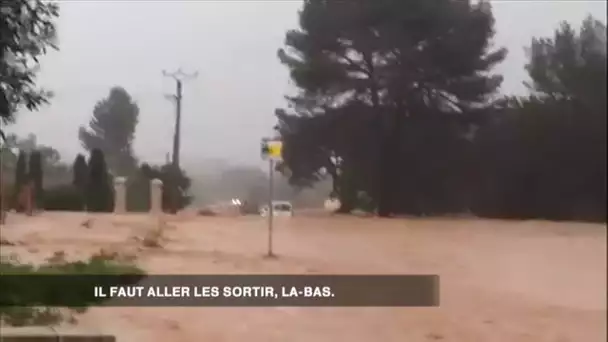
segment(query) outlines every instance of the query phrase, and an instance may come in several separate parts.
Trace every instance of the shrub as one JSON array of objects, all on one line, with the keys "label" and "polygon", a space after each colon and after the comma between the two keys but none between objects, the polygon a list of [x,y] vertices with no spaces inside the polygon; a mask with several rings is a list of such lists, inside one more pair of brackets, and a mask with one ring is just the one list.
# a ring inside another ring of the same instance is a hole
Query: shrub
[{"label": "shrub", "polygon": [[84,199],[80,190],[72,185],[60,185],[46,190],[45,194],[44,209],[50,211],[83,211]]}]

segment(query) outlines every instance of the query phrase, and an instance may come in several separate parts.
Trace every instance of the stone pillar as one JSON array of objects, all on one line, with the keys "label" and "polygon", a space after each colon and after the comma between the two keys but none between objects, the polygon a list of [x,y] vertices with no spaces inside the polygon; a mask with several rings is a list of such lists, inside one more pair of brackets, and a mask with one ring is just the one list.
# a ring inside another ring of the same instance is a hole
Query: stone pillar
[{"label": "stone pillar", "polygon": [[162,202],[163,182],[159,179],[153,179],[150,183],[150,212],[155,214],[162,213]]},{"label": "stone pillar", "polygon": [[114,213],[121,214],[126,212],[126,179],[123,177],[116,177],[114,181],[114,192],[115,196],[114,201]]}]

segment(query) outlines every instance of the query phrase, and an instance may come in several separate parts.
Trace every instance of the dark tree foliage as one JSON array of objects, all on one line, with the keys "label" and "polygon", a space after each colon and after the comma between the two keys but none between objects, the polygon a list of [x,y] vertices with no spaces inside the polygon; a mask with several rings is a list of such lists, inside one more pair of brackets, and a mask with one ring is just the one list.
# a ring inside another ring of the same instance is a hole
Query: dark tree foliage
[{"label": "dark tree foliage", "polygon": [[357,206],[358,193],[370,191],[373,187],[376,170],[372,162],[381,142],[378,132],[374,130],[364,130],[365,124],[373,119],[373,113],[366,111],[366,107],[359,103],[354,103],[344,108],[333,110],[325,114],[306,118],[286,114],[280,111],[276,112],[280,124],[276,127],[284,142],[283,158],[284,162],[277,168],[282,172],[288,171],[291,184],[298,187],[310,187],[316,182],[327,177],[332,179],[333,187],[331,196],[340,198],[342,205],[340,212],[348,212]]},{"label": "dark tree foliage", "polygon": [[[180,210],[188,206],[192,202],[192,198],[188,192],[191,185],[191,179],[186,175],[185,171],[180,169],[176,170],[174,164],[166,164],[159,167],[151,167],[149,178],[152,179],[156,178],[161,180],[163,183],[162,206],[164,211],[169,211],[173,213],[174,209]],[[174,205],[177,199],[177,206]]]},{"label": "dark tree foliage", "polygon": [[81,210],[84,209],[85,203],[85,197],[89,172],[88,166],[84,155],[78,154],[74,161],[72,168],[73,179],[72,180],[72,184],[81,198]]},{"label": "dark tree foliage", "polygon": [[126,202],[128,212],[146,212],[150,211],[151,201],[150,183],[153,172],[151,167],[147,163],[143,163],[140,167],[137,173],[128,178],[127,185],[127,197]]},{"label": "dark tree foliage", "polygon": [[74,161],[72,168],[73,175],[73,179],[72,184],[79,188],[83,188],[87,185],[88,171],[88,167],[86,161],[85,156],[81,154],[78,154]]},{"label": "dark tree foliage", "polygon": [[97,148],[104,152],[107,159],[108,167],[113,176],[129,176],[131,172],[135,170],[137,166],[137,162],[133,154],[132,147],[136,126],[138,122],[139,108],[125,89],[119,87],[115,87],[111,89],[108,97],[99,101],[95,106],[93,110],[93,116],[88,127],[81,127],[79,133],[79,138],[83,147],[89,151]]},{"label": "dark tree foliage", "polygon": [[496,124],[483,128],[478,145],[484,150],[480,156],[480,165],[486,170],[478,210],[481,214],[498,216],[574,220],[606,220],[606,26],[588,17],[578,33],[564,22],[552,38],[533,39],[529,52],[530,59],[527,68],[532,80],[530,85],[531,95],[515,101]]},{"label": "dark tree foliage", "polygon": [[12,0],[10,1],[0,1],[0,135],[0,139],[4,139],[1,126],[14,120],[14,114],[22,105],[29,110],[33,110],[46,103],[50,95],[49,92],[36,88],[35,80],[38,69],[38,58],[46,53],[49,47],[56,49],[55,45],[56,31],[54,22],[58,15],[58,3],[40,0]]},{"label": "dark tree foliage", "polygon": [[113,210],[113,192],[112,181],[107,169],[103,152],[99,149],[92,149],[88,164],[89,174],[88,174],[86,190],[86,202],[87,210],[94,212],[109,212]]},{"label": "dark tree foliage", "polygon": [[82,191],[71,184],[64,184],[50,187],[45,190],[44,210],[49,211],[82,211],[84,208],[84,199]]},{"label": "dark tree foliage", "polygon": [[[441,212],[462,209],[463,204],[459,196],[445,197],[457,186],[445,171],[454,154],[465,153],[470,122],[475,122],[479,113],[483,113],[495,105],[494,96],[502,78],[489,73],[493,66],[505,58],[505,49],[491,50],[490,45],[493,34],[493,19],[488,2],[452,1],[448,0],[426,1],[371,0],[335,1],[307,0],[300,14],[300,29],[288,32],[285,41],[287,48],[279,51],[279,58],[290,70],[292,80],[301,91],[295,96],[288,98],[294,113],[279,116],[279,130],[285,141],[285,151],[306,149],[309,153],[296,153],[285,160],[295,182],[314,179],[319,170],[347,176],[335,186],[347,207],[341,211],[350,212],[359,191],[377,199],[379,214]],[[431,203],[446,202],[433,209]]]},{"label": "dark tree foliage", "polygon": [[189,189],[191,185],[191,181],[182,169],[179,171],[176,178],[172,164],[167,164],[160,166],[152,166],[144,162],[140,167],[139,172],[129,179],[127,186],[127,206],[129,211],[148,211],[150,208],[150,184],[153,179],[158,179],[163,182],[162,205],[164,211],[172,211],[174,202],[173,191],[177,190],[177,209],[180,210],[186,207],[192,202],[192,198],[188,193]]},{"label": "dark tree foliage", "polygon": [[33,185],[34,196],[33,201],[37,209],[38,208],[44,208],[44,196],[43,177],[43,173],[42,156],[40,151],[35,150],[30,153],[29,161],[28,174],[28,179]]},{"label": "dark tree foliage", "polygon": [[[28,160],[28,154],[24,151],[20,149],[18,156],[15,169],[15,179],[13,191],[13,202],[15,205],[19,203],[19,197],[21,192],[23,188],[27,183],[28,179],[28,172],[27,168]],[[22,208],[16,208],[20,210]]]},{"label": "dark tree foliage", "polygon": [[284,141],[283,162],[277,169],[290,177],[291,184],[303,187],[310,186],[324,177],[331,177],[334,183],[333,194],[340,198],[343,213],[365,206],[383,216],[394,214],[434,215],[464,213],[493,217],[583,220],[606,220],[606,27],[589,17],[578,32],[565,23],[556,32],[554,37],[534,39],[529,49],[530,95],[519,98],[501,98],[496,94],[502,78],[491,74],[492,67],[505,58],[505,49],[490,50],[493,22],[490,6],[485,2],[439,0],[433,1],[333,1],[307,0],[300,14],[300,28],[286,34],[286,50],[279,50],[279,58],[290,70],[291,78],[300,91],[288,99],[289,109],[276,111],[278,123],[275,128]]}]

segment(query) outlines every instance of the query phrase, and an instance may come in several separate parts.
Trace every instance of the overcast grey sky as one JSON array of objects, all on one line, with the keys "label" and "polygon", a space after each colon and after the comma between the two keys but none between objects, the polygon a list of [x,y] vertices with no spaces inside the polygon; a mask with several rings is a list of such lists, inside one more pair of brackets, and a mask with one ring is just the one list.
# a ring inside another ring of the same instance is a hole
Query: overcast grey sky
[{"label": "overcast grey sky", "polygon": [[[107,95],[111,86],[120,85],[130,92],[140,106],[140,123],[136,131],[135,151],[141,159],[150,162],[162,162],[171,148],[174,105],[163,96],[173,91],[174,84],[162,75],[162,69],[173,70],[180,67],[187,71],[199,71],[199,77],[184,84],[182,159],[187,166],[209,159],[221,158],[240,163],[259,165],[259,138],[270,133],[274,122],[274,109],[284,104],[283,97],[289,90],[288,73],[276,58],[276,50],[282,46],[285,31],[297,27],[297,14],[302,2],[297,0],[195,1],[158,1],[62,0],[59,23],[60,51],[51,53],[42,59],[40,83],[57,94],[51,104],[34,113],[23,113],[8,131],[20,134],[35,133],[40,143],[56,147],[68,161],[81,151],[77,136],[78,127],[89,121],[94,103]],[[497,34],[494,44],[509,48],[509,57],[496,71],[505,75],[503,90],[510,93],[523,92],[525,54],[523,49],[533,36],[550,36],[561,20],[571,21],[577,27],[588,13],[606,23],[606,1],[500,1],[493,2]]]}]

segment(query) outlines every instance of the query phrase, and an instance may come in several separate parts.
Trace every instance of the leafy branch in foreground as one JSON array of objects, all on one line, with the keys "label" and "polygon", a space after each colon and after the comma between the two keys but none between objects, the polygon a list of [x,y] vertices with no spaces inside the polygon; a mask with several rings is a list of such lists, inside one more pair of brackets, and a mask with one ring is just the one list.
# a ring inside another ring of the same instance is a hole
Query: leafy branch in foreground
[{"label": "leafy branch in foreground", "polygon": [[47,53],[49,48],[56,49],[56,29],[55,22],[60,13],[58,3],[40,0],[13,0],[11,1],[0,1],[0,133],[2,139],[6,138],[2,130],[2,125],[13,122],[15,118],[15,114],[20,107],[24,107],[29,110],[35,110],[40,106],[47,103],[52,93],[43,89],[36,89],[36,78],[39,68],[39,58]]}]

